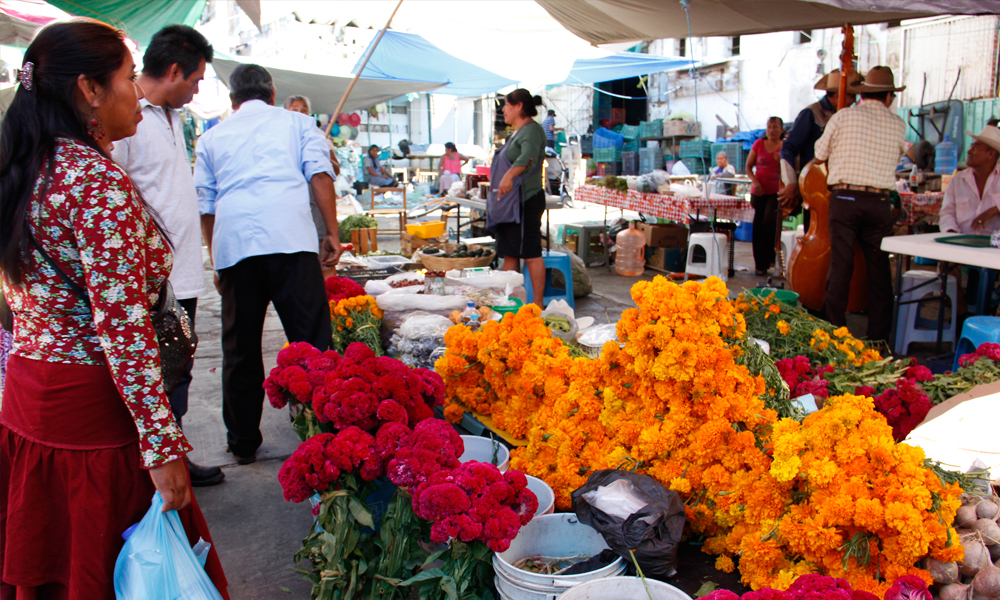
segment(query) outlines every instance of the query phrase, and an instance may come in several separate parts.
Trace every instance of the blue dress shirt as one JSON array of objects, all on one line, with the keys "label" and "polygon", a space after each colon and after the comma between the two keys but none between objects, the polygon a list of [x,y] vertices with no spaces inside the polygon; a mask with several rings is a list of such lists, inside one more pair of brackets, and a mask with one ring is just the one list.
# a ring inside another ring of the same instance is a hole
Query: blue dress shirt
[{"label": "blue dress shirt", "polygon": [[217,270],[228,268],[249,257],[263,255],[319,251],[310,207],[309,180],[320,172],[334,177],[327,142],[311,117],[272,106],[260,100],[243,102],[234,114],[206,132],[197,142],[194,174],[200,213],[215,215],[212,246],[214,265]]}]

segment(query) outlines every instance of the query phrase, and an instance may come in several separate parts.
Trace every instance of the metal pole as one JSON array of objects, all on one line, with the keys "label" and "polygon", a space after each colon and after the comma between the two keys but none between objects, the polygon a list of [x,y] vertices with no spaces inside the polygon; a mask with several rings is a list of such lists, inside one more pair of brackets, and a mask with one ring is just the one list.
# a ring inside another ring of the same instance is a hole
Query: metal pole
[{"label": "metal pole", "polygon": [[341,112],[355,85],[367,64],[367,63],[384,34],[389,27],[403,0],[399,0],[393,12],[390,16],[385,26],[379,33],[370,47],[367,51],[364,59],[355,76],[345,91],[327,125],[325,129],[326,136],[329,136],[333,124]]}]

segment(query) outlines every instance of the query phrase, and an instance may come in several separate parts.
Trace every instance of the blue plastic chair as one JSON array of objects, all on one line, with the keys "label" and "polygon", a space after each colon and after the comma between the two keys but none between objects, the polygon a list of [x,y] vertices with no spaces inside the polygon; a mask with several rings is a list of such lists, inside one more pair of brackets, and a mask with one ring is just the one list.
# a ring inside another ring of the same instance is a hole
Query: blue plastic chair
[{"label": "blue plastic chair", "polygon": [[984,342],[1000,343],[1000,317],[974,316],[967,318],[963,326],[961,336],[956,348],[953,366],[953,372],[959,370],[959,356],[973,352]]},{"label": "blue plastic chair", "polygon": [[[551,300],[562,299],[566,301],[570,307],[575,308],[573,288],[573,280],[571,262],[569,257],[566,253],[554,252],[545,250],[541,253],[545,263],[546,277],[543,303],[547,305]],[[552,283],[552,270],[557,270],[563,273],[565,281],[565,289],[553,288]],[[526,273],[526,269],[521,269],[525,276],[524,286],[529,304],[534,296],[533,288],[530,276]]]}]

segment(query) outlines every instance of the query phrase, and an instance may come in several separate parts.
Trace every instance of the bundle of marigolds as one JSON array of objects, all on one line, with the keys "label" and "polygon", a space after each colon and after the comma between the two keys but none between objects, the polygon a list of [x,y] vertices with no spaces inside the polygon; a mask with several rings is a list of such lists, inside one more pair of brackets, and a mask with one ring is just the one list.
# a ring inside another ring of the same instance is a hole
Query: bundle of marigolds
[{"label": "bundle of marigolds", "polygon": [[350,343],[359,342],[367,345],[380,357],[383,353],[380,331],[383,312],[378,307],[374,298],[365,294],[363,288],[355,282],[347,278],[332,276],[325,281],[330,310],[333,348],[342,353]]}]

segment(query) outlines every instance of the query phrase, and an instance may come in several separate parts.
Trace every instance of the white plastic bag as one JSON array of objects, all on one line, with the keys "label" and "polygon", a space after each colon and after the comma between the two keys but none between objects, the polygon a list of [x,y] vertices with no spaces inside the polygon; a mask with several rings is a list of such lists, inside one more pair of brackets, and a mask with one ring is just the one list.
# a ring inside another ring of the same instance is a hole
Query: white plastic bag
[{"label": "white plastic bag", "polygon": [[155,492],[151,506],[141,521],[132,529],[117,559],[114,572],[114,584],[116,600],[221,600],[221,596],[204,569],[204,563],[210,546],[202,540],[196,545],[201,555],[196,554],[189,543],[176,511],[162,512],[163,502],[160,492]]}]

